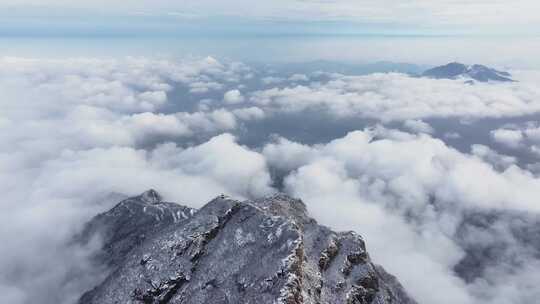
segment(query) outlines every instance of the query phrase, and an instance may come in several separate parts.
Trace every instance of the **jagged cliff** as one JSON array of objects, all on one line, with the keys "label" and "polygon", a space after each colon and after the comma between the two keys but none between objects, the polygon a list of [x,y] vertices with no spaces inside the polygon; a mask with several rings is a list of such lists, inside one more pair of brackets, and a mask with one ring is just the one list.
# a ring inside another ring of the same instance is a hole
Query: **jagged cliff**
[{"label": "jagged cliff", "polygon": [[79,304],[136,303],[280,303],[289,304],[312,303],[414,303],[395,278],[371,262],[362,238],[354,232],[334,232],[309,217],[303,202],[281,194],[257,200],[241,202],[224,196],[217,197],[198,211],[172,203],[164,203],[157,192],[150,190],[139,196],[125,200],[109,211],[94,218],[86,227],[79,241],[87,242],[97,235],[102,239],[103,249],[96,257],[96,263],[106,267],[110,273],[104,281],[81,297]]}]

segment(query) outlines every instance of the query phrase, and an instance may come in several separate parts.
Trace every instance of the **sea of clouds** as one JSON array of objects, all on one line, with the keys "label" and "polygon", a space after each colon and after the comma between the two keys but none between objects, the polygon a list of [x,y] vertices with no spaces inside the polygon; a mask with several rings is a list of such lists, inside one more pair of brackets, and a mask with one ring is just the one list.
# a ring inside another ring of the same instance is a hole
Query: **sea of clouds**
[{"label": "sea of clouds", "polygon": [[[100,244],[82,248],[70,242],[87,220],[115,205],[114,194],[135,195],[154,187],[168,200],[198,208],[221,192],[243,200],[282,191],[304,199],[312,215],[320,222],[340,230],[355,230],[365,237],[371,257],[396,276],[419,303],[531,303],[540,296],[538,267],[540,263],[540,177],[536,174],[540,157],[539,125],[529,117],[540,112],[539,71],[512,71],[518,83],[466,83],[462,80],[434,80],[396,73],[349,76],[324,71],[307,74],[287,74],[207,57],[176,60],[141,58],[101,59],[94,58],[56,59],[0,58],[0,190],[2,194],[0,220],[0,302],[18,304],[37,303],[72,303],[104,275],[87,260]],[[497,126],[488,130],[482,143],[461,141],[464,132],[429,124],[430,119],[449,119],[467,128],[484,119],[496,119]],[[307,124],[309,120],[336,130],[330,139],[314,134]],[[526,166],[520,163],[522,153],[530,153]],[[456,148],[452,141],[468,146],[466,150]],[[259,139],[245,144],[247,137]],[[288,128],[271,128],[275,123]]]}]

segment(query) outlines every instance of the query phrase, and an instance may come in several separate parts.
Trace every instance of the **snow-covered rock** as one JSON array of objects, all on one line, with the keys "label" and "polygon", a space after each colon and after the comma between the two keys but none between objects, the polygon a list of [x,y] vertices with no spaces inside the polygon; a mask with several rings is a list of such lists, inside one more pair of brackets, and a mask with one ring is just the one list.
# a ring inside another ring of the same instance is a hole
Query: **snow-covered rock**
[{"label": "snow-covered rock", "polygon": [[307,214],[306,207],[302,201],[280,194],[256,200],[242,202],[221,195],[197,211],[171,203],[163,203],[158,193],[152,190],[137,197],[125,200],[108,212],[97,216],[87,226],[82,239],[87,241],[95,235],[102,235],[104,243],[103,252],[95,261],[109,268],[110,274],[103,282],[82,296],[79,304],[138,303],[239,303],[275,304],[326,303],[331,304],[352,303],[414,303],[396,279],[371,261],[362,238],[354,232],[335,232],[319,224]]}]

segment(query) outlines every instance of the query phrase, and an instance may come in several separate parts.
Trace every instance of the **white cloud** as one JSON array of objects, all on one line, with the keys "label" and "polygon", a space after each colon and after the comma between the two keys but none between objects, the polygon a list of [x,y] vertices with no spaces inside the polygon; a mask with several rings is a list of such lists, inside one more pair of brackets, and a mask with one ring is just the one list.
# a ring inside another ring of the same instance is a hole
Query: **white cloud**
[{"label": "white cloud", "polygon": [[225,92],[223,100],[228,104],[236,104],[244,102],[245,99],[241,92],[239,90],[235,89],[236,90],[232,90]]},{"label": "white cloud", "polygon": [[426,123],[421,120],[406,120],[403,124],[404,127],[410,131],[418,133],[423,133],[430,134],[434,133],[434,129],[427,123]]},{"label": "white cloud", "polygon": [[[464,250],[458,241],[457,229],[466,210],[520,210],[539,213],[540,206],[537,202],[537,190],[540,185],[540,179],[514,165],[515,159],[501,155],[484,146],[473,146],[473,154],[464,154],[427,135],[416,135],[378,128],[370,130],[353,132],[344,137],[323,145],[309,146],[296,143],[280,138],[265,147],[262,152],[270,166],[286,171],[293,170],[285,179],[286,188],[291,193],[304,199],[313,215],[323,223],[338,229],[360,231],[365,238],[372,257],[397,276],[420,303],[520,303],[534,295],[534,291],[522,286],[526,276],[536,276],[529,272],[523,277],[508,276],[498,273],[501,278],[482,285],[475,283],[468,285],[454,274],[453,268],[464,255]],[[504,265],[494,265],[493,271],[503,271]],[[534,258],[524,255],[524,259],[534,263]]]},{"label": "white cloud", "polygon": [[[130,114],[120,114],[101,108],[82,105],[72,108],[66,113],[58,113],[56,118],[19,120],[18,124],[11,124],[4,126],[0,139],[7,143],[0,151],[7,153],[36,154],[42,157],[46,155],[57,153],[63,149],[85,149],[95,147],[101,147],[122,146],[137,147],[160,140],[187,139],[195,136],[210,135],[225,131],[235,130],[237,123],[237,119],[233,113],[223,109],[219,109],[206,112],[195,112],[191,113],[183,112],[168,114],[156,114],[149,112]],[[36,145],[34,149],[29,148]]]},{"label": "white cloud", "polygon": [[[0,150],[7,153],[18,151],[28,154],[37,154],[28,158],[37,158],[60,152],[64,148],[80,149],[96,147],[123,146],[139,146],[159,140],[205,136],[236,129],[237,119],[233,113],[221,108],[189,113],[183,112],[165,114],[149,112],[158,110],[168,102],[166,92],[170,91],[173,85],[185,85],[189,87],[202,81],[213,83],[217,80],[228,81],[239,71],[245,71],[247,67],[237,63],[225,65],[210,57],[203,59],[173,62],[138,58],[130,58],[110,60],[93,59],[42,60],[36,59],[0,58],[0,86],[5,96],[0,102],[3,112],[0,124],[3,130],[0,137],[6,144]],[[261,117],[261,113],[252,109],[237,116],[246,118]]]},{"label": "white cloud", "polygon": [[[99,270],[88,265],[86,258],[92,251],[67,247],[66,240],[90,217],[111,207],[111,202],[104,204],[96,204],[104,194],[113,192],[135,195],[143,189],[154,188],[163,193],[167,200],[188,203],[194,207],[199,207],[218,194],[223,193],[239,198],[264,195],[270,193],[270,179],[264,158],[260,155],[236,144],[231,135],[220,135],[201,145],[186,149],[180,148],[173,144],[163,144],[150,151],[138,150],[128,147],[115,147],[74,151],[67,149],[50,159],[43,159],[34,167],[29,167],[27,162],[20,159],[21,155],[0,153],[0,189],[3,194],[2,210],[10,210],[0,215],[0,238],[4,249],[0,266],[0,289],[9,293],[0,296],[2,301],[20,299],[13,304],[28,303],[39,297],[41,303],[70,303],[92,286],[94,279],[100,277]],[[83,276],[76,279],[77,286],[64,285],[73,269],[80,269],[88,278]]]},{"label": "white cloud", "polygon": [[[398,276],[399,280],[419,303],[473,303],[472,298],[466,291],[462,282],[447,269],[461,257],[461,250],[441,233],[433,235],[429,229],[424,228],[425,235],[417,233],[399,216],[385,210],[381,207],[367,201],[358,194],[362,192],[362,181],[348,176],[343,164],[332,159],[322,159],[300,168],[286,179],[286,186],[293,194],[304,199],[308,204],[308,208],[312,214],[324,224],[343,230],[359,230],[367,241],[368,250],[375,261],[384,265],[388,271]],[[441,297],[442,292],[447,296]]]},{"label": "white cloud", "polygon": [[[156,188],[170,200],[200,206],[219,193],[225,193],[239,198],[262,195],[271,191],[269,176],[264,157],[237,144],[233,136],[225,134],[213,138],[205,143],[185,149],[166,141],[195,137],[204,138],[236,128],[238,122],[235,114],[223,108],[198,112],[154,113],[168,102],[166,93],[175,85],[189,85],[196,82],[234,81],[236,73],[244,68],[240,65],[224,65],[211,58],[181,62],[173,62],[135,58],[118,60],[84,59],[50,60],[2,58],[0,62],[0,88],[5,96],[0,101],[2,111],[0,121],[0,188],[3,198],[0,204],[5,212],[0,215],[0,240],[4,249],[0,260],[0,301],[16,304],[31,303],[38,299],[43,304],[72,303],[103,274],[88,264],[87,256],[97,247],[86,248],[70,247],[66,243],[87,219],[117,203],[103,198],[110,192],[133,195],[150,188]],[[261,115],[253,110],[247,110],[244,116]],[[76,281],[70,278],[74,271],[81,275]]]},{"label": "white cloud", "polygon": [[[115,60],[82,59],[72,60],[38,60],[5,58],[0,61],[0,88],[5,96],[0,101],[0,189],[4,213],[0,214],[0,240],[6,249],[0,258],[0,287],[2,300],[15,304],[28,303],[39,296],[43,304],[68,302],[91,284],[96,270],[85,263],[88,250],[64,248],[65,240],[91,216],[110,207],[113,202],[100,199],[110,192],[136,194],[151,187],[163,193],[167,200],[199,206],[221,192],[241,199],[272,192],[270,171],[285,175],[285,190],[304,199],[313,215],[321,221],[338,229],[353,229],[365,236],[372,256],[400,279],[419,301],[429,303],[517,303],[535,294],[522,283],[527,279],[535,281],[534,270],[511,276],[493,267],[497,280],[467,284],[457,277],[452,268],[465,254],[456,240],[456,228],[465,210],[494,210],[540,212],[537,196],[540,178],[516,166],[517,159],[500,154],[486,146],[474,145],[470,154],[461,153],[429,135],[434,130],[421,119],[429,117],[457,117],[461,118],[502,117],[533,113],[540,110],[539,92],[532,78],[513,84],[467,86],[458,81],[422,79],[396,74],[349,77],[334,74],[330,82],[258,91],[241,106],[206,99],[196,112],[158,112],[170,104],[167,95],[176,85],[198,93],[230,87],[243,88],[239,96],[252,96],[240,83],[251,69],[239,63],[224,63],[208,58],[176,62],[138,58]],[[308,109],[316,109],[339,117],[366,117],[389,121],[401,121],[412,133],[378,127],[354,132],[325,144],[307,145],[279,137],[259,150],[240,146],[232,135],[220,133],[235,130],[244,121],[258,120],[286,112],[300,112]],[[535,144],[538,138],[537,125],[528,124],[509,129],[519,133],[527,144]],[[68,273],[75,265],[89,276],[79,285],[63,285]]]},{"label": "white cloud", "polygon": [[260,107],[287,112],[299,112],[308,109],[319,109],[330,113],[337,117],[347,117],[358,116],[386,121],[398,121],[415,120],[433,117],[456,117],[473,119],[484,117],[511,117],[540,112],[540,90],[536,84],[537,75],[521,76],[520,82],[505,84],[487,84],[479,83],[471,87],[458,80],[439,80],[411,77],[406,75],[389,73],[391,74],[375,74],[364,76],[336,76],[333,80],[323,84],[316,82],[306,86],[295,86],[262,90],[252,94],[250,101]]},{"label": "white cloud", "polygon": [[501,154],[486,146],[478,144],[471,145],[471,154],[476,156],[482,159],[486,162],[492,164],[496,168],[503,170],[507,169],[511,166],[517,164],[517,159],[514,157]]},{"label": "white cloud", "polygon": [[263,154],[272,166],[286,172],[296,169],[301,166],[307,164],[315,155],[315,154],[311,147],[299,143],[293,142],[287,139],[278,136],[273,143],[268,143],[263,150]]},{"label": "white cloud", "polygon": [[536,125],[533,123],[534,124],[529,124],[523,131],[528,140],[535,143],[540,143],[540,126]]},{"label": "white cloud", "polygon": [[461,137],[462,136],[458,133],[456,132],[448,132],[444,134],[444,138],[449,139],[460,139]]},{"label": "white cloud", "polygon": [[498,129],[491,132],[491,134],[492,138],[497,142],[505,145],[511,148],[512,148],[516,149],[520,147],[524,138],[522,132],[518,130],[500,129]]},{"label": "white cloud", "polygon": [[285,79],[281,77],[268,76],[266,77],[261,78],[261,82],[266,85],[269,85],[281,83],[285,81]]},{"label": "white cloud", "polygon": [[19,99],[40,99],[34,102],[35,106],[43,106],[60,108],[72,105],[73,103],[90,105],[124,112],[153,111],[159,109],[167,100],[167,94],[177,82],[187,86],[196,92],[205,92],[209,90],[217,90],[223,87],[222,82],[236,81],[242,78],[240,74],[248,68],[242,64],[233,62],[224,64],[211,57],[181,61],[174,61],[142,58],[102,59],[83,58],[71,59],[34,59],[7,57],[0,57],[0,81],[6,96],[1,105],[13,109],[17,109],[9,99],[10,94],[14,94]]},{"label": "white cloud", "polygon": [[515,149],[524,148],[536,155],[538,155],[538,145],[540,145],[540,126],[538,122],[530,121],[520,125],[509,125],[506,127],[491,131],[491,135],[493,140],[510,148]]},{"label": "white cloud", "polygon": [[540,156],[540,146],[534,145],[530,147],[531,152],[537,155],[538,156]]},{"label": "white cloud", "polygon": [[265,112],[261,109],[257,107],[250,107],[246,108],[240,108],[232,111],[234,114],[236,116],[242,120],[248,121],[253,120],[257,120],[264,119],[266,116]]},{"label": "white cloud", "polygon": [[219,90],[223,88],[223,85],[219,83],[215,82],[207,82],[197,81],[199,82],[194,82],[189,84],[190,88],[190,93],[197,94],[208,93],[206,92]]},{"label": "white cloud", "polygon": [[303,74],[293,74],[293,75],[289,77],[289,81],[294,82],[304,82],[309,81],[309,79],[307,75]]},{"label": "white cloud", "polygon": [[[498,172],[489,164],[476,157],[461,153],[449,147],[439,140],[426,135],[403,137],[386,137],[388,139],[372,140],[373,136],[386,136],[380,132],[371,130],[353,132],[342,139],[338,139],[322,147],[307,148],[303,146],[291,145],[291,151],[283,150],[290,147],[285,140],[279,146],[269,145],[263,152],[268,158],[271,164],[275,161],[290,168],[294,162],[285,160],[281,162],[276,155],[289,155],[300,162],[295,166],[299,167],[316,159],[330,157],[344,162],[348,173],[355,177],[371,176],[365,181],[369,184],[375,181],[385,181],[387,190],[400,196],[399,202],[412,204],[429,203],[429,196],[433,196],[441,202],[452,205],[459,204],[465,206],[540,211],[540,206],[536,202],[534,191],[540,181],[531,177],[528,172],[512,165],[505,172]],[[492,191],[484,191],[485,187],[489,187]],[[389,198],[385,201],[396,200]],[[477,155],[481,154],[476,149]]]}]

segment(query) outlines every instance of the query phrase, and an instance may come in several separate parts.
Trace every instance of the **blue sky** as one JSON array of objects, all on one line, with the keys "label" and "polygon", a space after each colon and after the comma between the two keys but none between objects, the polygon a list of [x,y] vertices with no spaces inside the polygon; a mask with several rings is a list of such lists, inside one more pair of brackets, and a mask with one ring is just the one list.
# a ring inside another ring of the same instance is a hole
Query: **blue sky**
[{"label": "blue sky", "polygon": [[[519,67],[540,66],[540,59],[536,59],[540,41],[540,2],[531,0],[504,1],[500,0],[440,0],[436,1],[416,0],[400,1],[386,0],[275,0],[255,3],[247,0],[200,0],[196,1],[146,0],[89,1],[45,0],[0,0],[0,54],[5,56],[158,55],[184,55],[207,56],[252,61],[290,61],[335,60],[349,62],[397,61],[434,65],[451,61],[478,62],[504,67],[508,66]],[[256,52],[252,51],[254,45],[258,47]]]},{"label": "blue sky", "polygon": [[287,0],[260,1],[255,5],[249,0],[200,0],[196,1],[144,0],[92,1],[38,0],[0,0],[1,34],[5,36],[60,35],[139,35],[150,34],[154,35],[183,34],[203,35],[222,34],[238,35],[249,34],[349,34],[398,35],[535,35],[540,33],[540,4],[533,0],[502,1],[498,0],[476,0],[472,1],[452,0],[427,1],[423,0],[396,1],[392,0]]}]

